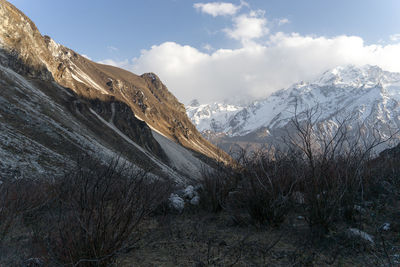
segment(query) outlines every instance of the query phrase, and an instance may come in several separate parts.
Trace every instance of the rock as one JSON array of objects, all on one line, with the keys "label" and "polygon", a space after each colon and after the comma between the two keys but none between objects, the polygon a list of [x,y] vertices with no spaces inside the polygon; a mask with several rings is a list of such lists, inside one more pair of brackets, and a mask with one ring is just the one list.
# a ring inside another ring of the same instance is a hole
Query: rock
[{"label": "rock", "polygon": [[[192,205],[198,205],[200,201],[200,198],[198,192],[197,192],[195,187],[191,185],[189,185],[183,190],[178,191],[177,194],[177,195],[181,196],[184,200],[188,202]],[[198,187],[197,189],[199,189]]]},{"label": "rock", "polygon": [[193,197],[190,201],[190,204],[198,206],[196,205],[199,205],[200,201],[200,197],[198,196]]},{"label": "rock", "polygon": [[197,192],[195,191],[193,186],[191,185],[190,185],[184,190],[183,195],[185,197],[191,199],[195,197],[196,195],[197,197]]},{"label": "rock", "polygon": [[184,200],[176,194],[174,194],[172,193],[169,198],[170,203],[170,207],[178,211],[178,212],[182,212],[184,208],[185,204]]},{"label": "rock", "polygon": [[346,233],[349,237],[351,237],[360,238],[372,244],[374,244],[373,237],[367,233],[356,228],[349,228]]},{"label": "rock", "polygon": [[384,223],[381,227],[382,230],[385,231],[389,231],[391,227],[390,228],[390,223]]}]

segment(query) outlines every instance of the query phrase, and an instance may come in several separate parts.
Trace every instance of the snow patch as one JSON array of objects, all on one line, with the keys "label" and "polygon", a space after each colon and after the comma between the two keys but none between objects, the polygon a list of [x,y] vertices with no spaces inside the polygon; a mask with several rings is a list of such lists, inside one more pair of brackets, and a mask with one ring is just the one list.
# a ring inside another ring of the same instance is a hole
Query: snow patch
[{"label": "snow patch", "polygon": [[191,178],[199,179],[201,176],[201,170],[205,167],[204,164],[189,151],[185,148],[153,130],[152,131],[153,136],[160,145],[168,157],[174,167],[180,171],[188,175],[189,177],[192,176]]}]

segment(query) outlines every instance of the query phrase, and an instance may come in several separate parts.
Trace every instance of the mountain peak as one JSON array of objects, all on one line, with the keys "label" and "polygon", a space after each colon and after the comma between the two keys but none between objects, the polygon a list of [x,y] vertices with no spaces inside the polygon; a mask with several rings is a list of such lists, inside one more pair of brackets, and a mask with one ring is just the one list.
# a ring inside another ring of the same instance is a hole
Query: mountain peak
[{"label": "mountain peak", "polygon": [[146,77],[147,77],[151,79],[152,81],[159,80],[157,81],[161,80],[159,78],[155,73],[149,72],[150,73],[145,73],[140,76],[145,78]]},{"label": "mountain peak", "polygon": [[[108,127],[110,123],[127,136],[131,135],[138,140],[149,138],[155,144],[156,140],[151,139],[152,133],[146,130],[153,129],[172,142],[189,149],[197,155],[203,155],[207,157],[228,162],[230,157],[205,140],[196,129],[187,116],[184,107],[154,73],[146,73],[140,76],[116,67],[96,63],[80,55],[74,51],[56,42],[48,36],[42,36],[33,22],[13,5],[4,0],[0,0],[0,77],[5,70],[15,74],[22,79],[40,80],[45,86],[40,86],[45,90],[47,86],[63,92],[61,88],[69,88],[70,94],[86,103],[89,108],[102,118],[95,116],[94,120],[102,122],[101,127]],[[135,116],[151,127],[142,131],[135,125],[143,124],[132,117]],[[143,146],[150,149],[152,153],[158,153],[159,146],[146,145],[142,142]],[[121,110],[116,109],[116,102],[121,106]],[[107,110],[100,106],[107,105]],[[106,124],[101,120],[106,118]],[[88,116],[93,117],[92,112]]]},{"label": "mountain peak", "polygon": [[193,99],[188,105],[188,106],[195,107],[199,107],[200,105],[199,101],[197,99]]},{"label": "mountain peak", "polygon": [[347,65],[343,66],[339,66],[325,72],[318,78],[310,84],[315,84],[319,86],[327,86],[354,87],[358,88],[361,87],[367,87],[374,86],[378,84],[386,83],[390,83],[400,79],[400,74],[388,72],[377,66],[371,65],[358,66],[354,65]]}]

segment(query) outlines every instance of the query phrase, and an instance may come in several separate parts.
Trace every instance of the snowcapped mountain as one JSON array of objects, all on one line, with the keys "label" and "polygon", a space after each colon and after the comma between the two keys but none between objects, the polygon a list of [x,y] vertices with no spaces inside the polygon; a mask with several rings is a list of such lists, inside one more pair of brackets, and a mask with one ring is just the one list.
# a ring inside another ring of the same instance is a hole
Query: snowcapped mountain
[{"label": "snowcapped mountain", "polygon": [[352,116],[353,123],[362,124],[379,129],[382,136],[388,135],[390,130],[400,129],[400,73],[393,73],[385,71],[378,67],[368,65],[360,67],[350,65],[335,68],[324,73],[314,81],[296,83],[287,89],[279,90],[265,99],[256,101],[245,107],[232,106],[229,113],[226,107],[231,106],[216,103],[209,105],[187,106],[187,112],[192,121],[200,131],[210,133],[222,133],[229,137],[254,136],[254,133],[268,135],[271,131],[285,126],[294,115],[296,106],[299,113],[318,106],[320,114],[319,121],[327,123],[334,117],[341,116]]},{"label": "snowcapped mountain", "polygon": [[242,106],[226,104],[222,103],[204,104],[200,105],[198,101],[195,98],[187,107],[187,113],[189,117],[196,126],[199,131],[210,130],[214,132],[223,132],[227,127],[226,123],[227,123],[232,115],[234,115],[243,109]]}]

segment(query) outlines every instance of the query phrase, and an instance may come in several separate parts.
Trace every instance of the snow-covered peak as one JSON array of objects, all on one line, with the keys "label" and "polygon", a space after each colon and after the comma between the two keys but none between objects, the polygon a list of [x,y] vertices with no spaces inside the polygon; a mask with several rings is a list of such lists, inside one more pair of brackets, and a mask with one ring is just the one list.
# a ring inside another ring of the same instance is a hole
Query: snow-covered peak
[{"label": "snow-covered peak", "polygon": [[188,107],[187,112],[192,121],[200,131],[222,132],[231,136],[242,136],[259,130],[266,129],[270,130],[282,127],[288,123],[293,116],[295,107],[298,113],[313,107],[319,107],[321,114],[320,119],[328,121],[338,114],[346,115],[351,114],[360,124],[367,123],[373,128],[376,123],[393,127],[400,127],[400,73],[392,73],[375,66],[368,65],[360,67],[351,65],[334,68],[324,73],[314,81],[308,82],[300,82],[286,89],[277,91],[265,99],[256,101],[248,105],[238,106],[223,104],[200,105],[199,107]]},{"label": "snow-covered peak", "polygon": [[358,88],[363,87],[370,87],[375,86],[379,84],[383,84],[392,83],[400,80],[400,73],[393,73],[382,70],[381,68],[377,66],[367,65],[359,67],[354,65],[348,65],[346,66],[340,66],[328,71],[324,73],[311,84],[315,84],[321,86],[327,86],[354,87]]},{"label": "snow-covered peak", "polygon": [[199,104],[198,100],[193,100],[186,108],[187,113],[189,117],[196,126],[199,131],[207,130],[211,128],[214,131],[223,131],[224,128],[226,128],[226,124],[231,115],[235,114],[244,108],[237,105],[221,103],[216,102],[211,104]]}]

